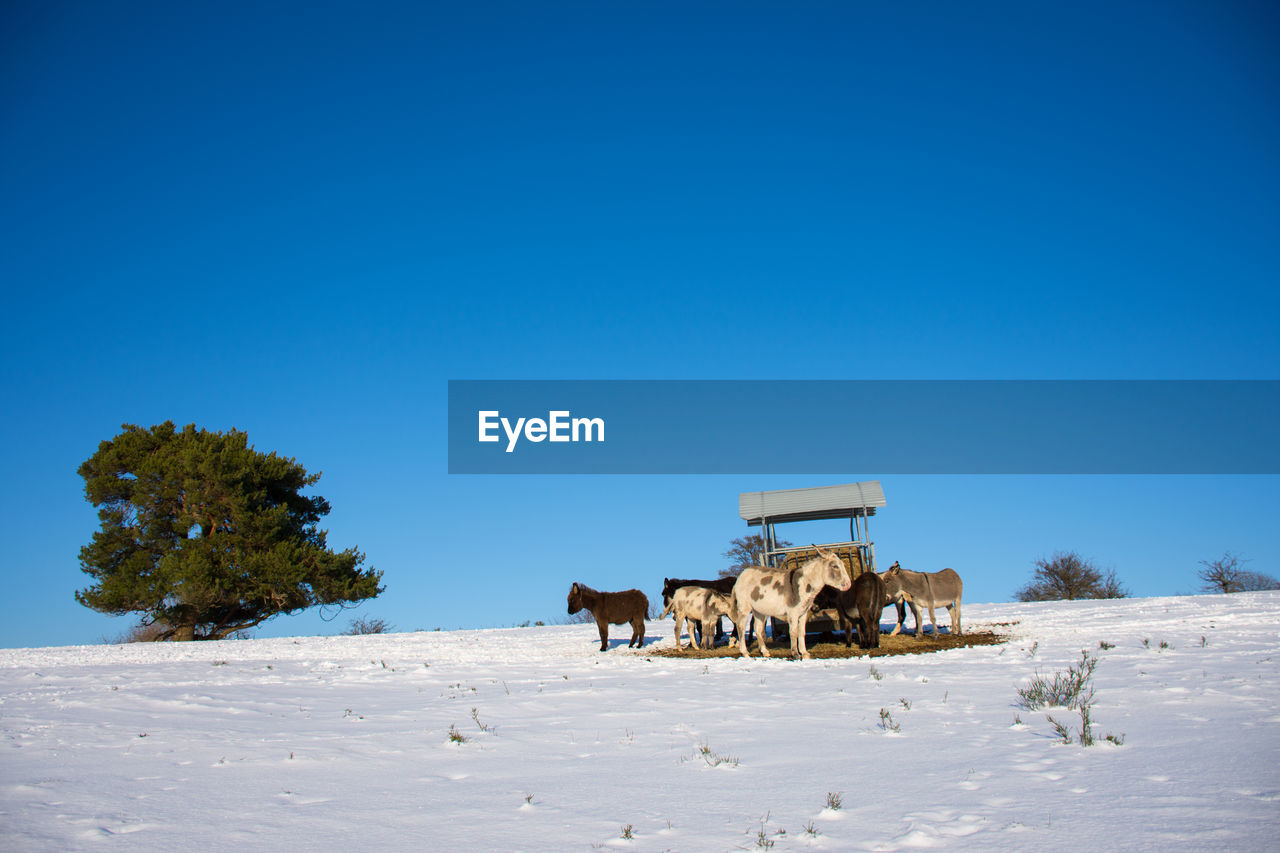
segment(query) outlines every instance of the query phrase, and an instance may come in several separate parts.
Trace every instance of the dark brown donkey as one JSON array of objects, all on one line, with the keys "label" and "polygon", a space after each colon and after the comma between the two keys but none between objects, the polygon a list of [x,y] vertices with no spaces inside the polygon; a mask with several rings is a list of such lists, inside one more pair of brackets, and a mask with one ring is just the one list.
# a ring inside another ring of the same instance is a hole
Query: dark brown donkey
[{"label": "dark brown donkey", "polygon": [[885,581],[877,573],[868,571],[855,578],[849,589],[839,593],[837,609],[841,629],[845,632],[845,646],[852,647],[852,630],[856,625],[860,648],[871,649],[879,647],[880,621],[882,610],[890,601]]},{"label": "dark brown donkey", "polygon": [[593,616],[599,630],[602,652],[608,649],[608,625],[631,623],[633,634],[628,646],[642,647],[643,643],[648,601],[643,592],[633,589],[617,592],[600,592],[575,582],[568,595],[568,613],[572,615],[586,608]]}]

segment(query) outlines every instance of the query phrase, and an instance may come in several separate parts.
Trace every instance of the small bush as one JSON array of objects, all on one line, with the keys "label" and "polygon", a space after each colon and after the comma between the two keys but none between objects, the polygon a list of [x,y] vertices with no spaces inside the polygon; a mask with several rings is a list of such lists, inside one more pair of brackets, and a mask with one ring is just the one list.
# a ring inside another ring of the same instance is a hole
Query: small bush
[{"label": "small bush", "polygon": [[1062,600],[1126,598],[1128,593],[1116,578],[1114,570],[1102,571],[1090,561],[1073,552],[1056,552],[1051,559],[1040,558],[1034,561],[1035,568],[1032,581],[1015,593],[1017,600],[1027,602]]},{"label": "small bush", "polygon": [[392,626],[383,619],[368,617],[359,617],[351,620],[349,626],[343,633],[350,636],[388,633],[393,630]]},{"label": "small bush", "polygon": [[833,811],[839,811],[842,807],[842,792],[828,792],[827,797],[826,808],[827,808]]},{"label": "small bush", "polygon": [[721,764],[728,764],[735,767],[739,765],[739,758],[732,756],[724,756],[716,754],[710,749],[709,744],[704,742],[698,746],[698,755],[710,766],[715,767]]},{"label": "small bush", "polygon": [[456,725],[451,725],[448,734],[450,742],[460,744],[468,742],[469,738],[462,734],[456,727]]},{"label": "small bush", "polygon": [[[772,849],[775,844],[774,840],[768,837],[765,826],[769,816],[767,814],[761,821],[759,829],[756,836],[756,848],[765,850]],[[779,836],[786,836],[785,829],[781,829],[775,834]]]},{"label": "small bush", "polygon": [[894,721],[890,712],[885,708],[881,708],[879,714],[880,718],[879,727],[888,732],[900,732],[900,725]]},{"label": "small bush", "polygon": [[1048,681],[1038,673],[1027,687],[1018,689],[1019,707],[1028,710],[1038,710],[1042,708],[1058,706],[1077,709],[1083,705],[1092,703],[1094,693],[1090,681],[1098,659],[1082,650],[1080,662],[1070,668],[1064,673],[1055,673]]},{"label": "small bush", "polygon": [[1053,728],[1057,736],[1061,739],[1064,744],[1070,744],[1072,738],[1070,731],[1065,724],[1057,720],[1051,716],[1047,716],[1047,719]]},{"label": "small bush", "polygon": [[[1046,707],[1063,707],[1076,709],[1080,716],[1080,728],[1077,736],[1080,744],[1085,747],[1096,744],[1096,740],[1092,732],[1092,710],[1094,694],[1091,678],[1098,659],[1082,650],[1080,661],[1063,673],[1056,673],[1048,680],[1037,674],[1029,686],[1018,690],[1019,705],[1028,710],[1035,710]],[[1046,717],[1063,744],[1072,743],[1072,733],[1065,724],[1051,716]],[[1104,739],[1117,745],[1123,744],[1124,735],[1116,736],[1109,734]],[[1014,722],[1020,722],[1020,716]]]},{"label": "small bush", "polygon": [[1092,734],[1091,709],[1092,706],[1087,704],[1080,707],[1079,712],[1081,721],[1081,725],[1078,737],[1081,745],[1086,747],[1094,744],[1095,740]]},{"label": "small bush", "polygon": [[482,722],[478,715],[478,708],[474,707],[471,710],[471,715],[478,728],[483,732],[489,733],[493,731],[493,727]]}]

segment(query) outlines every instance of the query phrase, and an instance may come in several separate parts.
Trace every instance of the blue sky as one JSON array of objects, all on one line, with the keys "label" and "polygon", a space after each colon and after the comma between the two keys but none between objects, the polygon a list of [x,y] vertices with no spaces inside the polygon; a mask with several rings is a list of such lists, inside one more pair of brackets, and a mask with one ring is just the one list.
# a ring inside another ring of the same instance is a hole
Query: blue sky
[{"label": "blue sky", "polygon": [[[1194,590],[1196,562],[1232,550],[1277,573],[1276,477],[908,477],[871,469],[813,477],[451,477],[446,474],[445,401],[447,379],[1280,378],[1280,121],[1275,6],[1263,3],[952,4],[780,3],[171,4],[9,3],[0,15],[0,222],[8,322],[0,346],[6,407],[0,523],[8,546],[0,646],[93,642],[128,626],[78,606],[78,550],[97,526],[75,468],[125,422],[244,429],[259,449],[280,451],[323,473],[331,545],[360,547],[385,575],[386,593],[359,610],[405,628],[493,626],[560,617],[569,582],[657,591],[663,575],[714,573],[729,539],[747,532],[736,513],[738,491],[881,479],[890,503],[873,528],[880,558],[962,571],[969,600],[1006,601],[1041,555],[1076,548],[1146,596]],[[337,632],[351,614],[324,623],[315,613],[265,624],[259,635]]]}]

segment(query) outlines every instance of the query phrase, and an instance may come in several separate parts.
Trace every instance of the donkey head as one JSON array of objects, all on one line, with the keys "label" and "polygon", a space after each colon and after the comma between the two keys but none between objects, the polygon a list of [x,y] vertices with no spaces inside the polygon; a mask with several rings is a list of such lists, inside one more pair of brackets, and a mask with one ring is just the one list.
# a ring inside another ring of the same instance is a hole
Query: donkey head
[{"label": "donkey head", "polygon": [[672,579],[668,578],[664,578],[662,593],[664,605],[670,604],[673,594],[678,587],[673,584]]},{"label": "donkey head", "polygon": [[567,598],[568,612],[571,615],[580,611],[583,607],[579,585],[575,582],[572,586]]},{"label": "donkey head", "polygon": [[842,560],[835,552],[813,545],[819,556],[818,558],[821,562],[820,576],[823,584],[841,590],[847,590],[851,584],[851,579]]}]

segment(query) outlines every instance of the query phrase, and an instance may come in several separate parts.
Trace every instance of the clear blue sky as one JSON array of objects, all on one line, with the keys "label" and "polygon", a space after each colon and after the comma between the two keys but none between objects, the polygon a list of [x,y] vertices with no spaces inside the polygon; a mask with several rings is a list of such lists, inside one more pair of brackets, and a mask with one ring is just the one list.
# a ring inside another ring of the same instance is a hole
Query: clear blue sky
[{"label": "clear blue sky", "polygon": [[[881,478],[890,504],[873,528],[879,555],[915,568],[957,567],[970,601],[1007,601],[1041,555],[1072,548],[1112,569],[1140,596],[1195,590],[1196,563],[1232,549],[1261,571],[1280,572],[1280,482],[1274,477],[906,477],[869,469],[815,477],[451,477],[446,474],[445,397],[448,378],[1223,378],[1280,379],[1280,58],[1280,12],[1270,3],[895,4],[875,3],[50,3],[6,4],[0,14],[0,222],[7,324],[0,342],[4,389],[0,646],[94,642],[128,626],[78,606],[78,550],[97,526],[75,468],[125,422],[245,429],[258,449],[280,451],[325,474],[316,490],[331,500],[330,544],[360,547],[385,575],[386,593],[359,610],[405,628],[496,626],[560,617],[570,581],[657,591],[664,575],[714,574],[729,539],[748,532],[737,516],[737,492]],[[258,635],[337,632],[351,616],[325,623],[315,614],[267,623]]]}]

